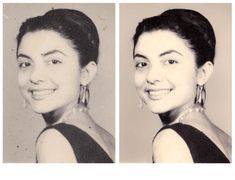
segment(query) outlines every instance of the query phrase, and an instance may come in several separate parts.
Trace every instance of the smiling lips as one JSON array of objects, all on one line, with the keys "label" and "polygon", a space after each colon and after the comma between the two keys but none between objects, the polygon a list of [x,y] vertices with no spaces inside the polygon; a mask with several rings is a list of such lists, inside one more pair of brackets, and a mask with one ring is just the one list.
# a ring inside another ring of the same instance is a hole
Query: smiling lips
[{"label": "smiling lips", "polygon": [[153,100],[159,100],[171,92],[172,89],[147,89],[145,90],[149,98]]},{"label": "smiling lips", "polygon": [[42,100],[46,98],[55,92],[56,89],[32,89],[28,91],[30,92],[33,99],[36,100]]}]

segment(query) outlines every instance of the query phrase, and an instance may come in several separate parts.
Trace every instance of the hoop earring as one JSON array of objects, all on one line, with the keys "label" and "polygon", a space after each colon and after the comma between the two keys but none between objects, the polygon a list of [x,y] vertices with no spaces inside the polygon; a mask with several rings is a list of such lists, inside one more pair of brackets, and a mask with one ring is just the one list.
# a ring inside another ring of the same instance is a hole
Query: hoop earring
[{"label": "hoop earring", "polygon": [[78,101],[78,103],[80,107],[80,111],[87,111],[88,109],[88,104],[90,95],[88,86],[86,86],[80,85],[80,93]]},{"label": "hoop earring", "polygon": [[194,103],[196,104],[200,104],[203,108],[206,100],[206,93],[205,86],[204,85],[200,86],[202,85],[197,85],[196,90],[196,95]]}]

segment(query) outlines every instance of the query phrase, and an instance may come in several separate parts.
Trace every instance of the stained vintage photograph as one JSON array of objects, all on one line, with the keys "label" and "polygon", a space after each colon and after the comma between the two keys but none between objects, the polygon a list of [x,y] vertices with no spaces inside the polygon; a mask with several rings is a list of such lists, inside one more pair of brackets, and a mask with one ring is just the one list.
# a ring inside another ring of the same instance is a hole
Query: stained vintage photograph
[{"label": "stained vintage photograph", "polygon": [[232,150],[231,143],[232,128],[231,115],[232,92],[231,77],[231,40],[232,34],[231,19],[232,15],[231,4],[159,4],[120,4],[120,11],[120,162],[151,163],[230,163],[232,159],[231,154]]},{"label": "stained vintage photograph", "polygon": [[3,162],[8,163],[110,163],[115,162],[115,114],[114,110],[115,78],[115,47],[115,4],[34,4],[3,4],[3,46],[4,50],[3,61],[3,88]]}]

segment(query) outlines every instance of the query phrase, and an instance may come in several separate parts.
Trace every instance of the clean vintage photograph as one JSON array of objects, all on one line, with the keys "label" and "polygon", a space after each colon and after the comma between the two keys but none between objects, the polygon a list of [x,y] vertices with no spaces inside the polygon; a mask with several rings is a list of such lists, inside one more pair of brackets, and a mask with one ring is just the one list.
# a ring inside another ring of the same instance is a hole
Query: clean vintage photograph
[{"label": "clean vintage photograph", "polygon": [[231,4],[121,4],[120,9],[120,162],[185,163],[230,163],[232,159],[231,154],[232,150],[231,143],[231,103],[232,99],[231,78]]}]

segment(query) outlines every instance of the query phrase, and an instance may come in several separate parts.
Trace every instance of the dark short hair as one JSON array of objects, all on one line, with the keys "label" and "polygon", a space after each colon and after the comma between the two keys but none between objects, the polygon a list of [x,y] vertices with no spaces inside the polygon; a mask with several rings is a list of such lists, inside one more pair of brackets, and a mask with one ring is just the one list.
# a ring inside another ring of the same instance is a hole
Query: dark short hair
[{"label": "dark short hair", "polygon": [[135,35],[133,36],[134,46],[133,53],[136,45],[141,34],[145,32],[149,32],[159,30],[168,30],[176,33],[180,37],[184,39],[189,43],[190,47],[195,53],[196,57],[196,61],[197,67],[202,66],[206,61],[210,61],[214,64],[215,49],[216,41],[214,31],[212,26],[208,20],[204,16],[197,12],[193,10],[185,9],[170,9],[157,16],[152,17],[144,19],[138,25],[136,29]]},{"label": "dark short hair", "polygon": [[80,64],[82,68],[91,61],[98,62],[99,44],[99,38],[97,30],[95,25],[91,19],[83,13],[79,11],[70,9],[54,9],[49,11],[45,14],[43,16],[39,16],[27,19],[25,22],[23,22],[19,30],[19,33],[17,37],[17,56],[18,54],[18,49],[22,39],[25,34],[29,32],[33,32],[41,30],[51,30],[59,33],[65,38],[71,40],[74,46],[74,49],[77,50],[80,56]]}]

